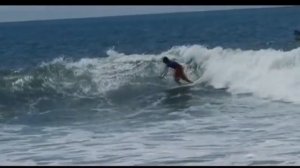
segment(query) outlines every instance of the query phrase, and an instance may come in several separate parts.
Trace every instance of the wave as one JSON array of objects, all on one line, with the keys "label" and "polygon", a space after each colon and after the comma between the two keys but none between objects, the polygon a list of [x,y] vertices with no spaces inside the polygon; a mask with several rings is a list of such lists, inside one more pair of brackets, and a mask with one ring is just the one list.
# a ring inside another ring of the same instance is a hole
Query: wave
[{"label": "wave", "polygon": [[14,71],[4,70],[0,71],[0,119],[10,115],[15,116],[16,113],[20,113],[36,111],[46,111],[52,108],[63,108],[67,109],[74,108],[80,108],[85,98],[90,106],[93,101],[95,106],[102,103],[111,104],[111,101],[120,103],[120,96],[123,98],[127,96],[127,100],[133,100],[129,97],[132,93],[141,95],[146,93],[153,88],[165,87],[164,81],[159,80],[158,77],[163,68],[159,57],[155,55],[125,55],[109,49],[107,52],[108,57],[96,58],[83,58],[79,60],[68,59],[61,57],[55,59],[49,62],[44,62],[33,69],[29,70]]},{"label": "wave", "polygon": [[296,103],[300,103],[300,48],[297,48],[290,51],[284,51],[272,49],[253,50],[227,49],[220,47],[209,49],[203,46],[196,45],[192,46],[184,46],[173,48],[171,51],[175,53],[185,61],[192,60],[193,64],[197,65],[202,70],[201,80],[216,88],[226,88],[229,93],[238,94],[250,93],[256,96],[273,100],[279,100]]},{"label": "wave", "polygon": [[[82,58],[78,60],[66,59],[62,57],[57,58],[49,62],[43,62],[32,70],[28,71],[6,71],[2,70],[0,73],[0,110],[6,108],[21,107],[17,105],[35,104],[46,99],[57,100],[64,98],[66,100],[91,99],[95,98],[100,99],[109,104],[110,99],[118,100],[125,99],[129,102],[133,96],[146,94],[150,95],[154,93],[171,87],[176,85],[170,74],[165,81],[158,78],[164,67],[161,58],[165,55],[183,64],[188,76],[193,80],[199,79],[204,84],[217,89],[223,88],[228,92],[232,94],[242,94],[249,93],[259,97],[274,100],[281,100],[300,104],[300,47],[289,51],[284,51],[272,49],[253,50],[225,49],[221,47],[210,48],[200,45],[192,45],[190,46],[176,46],[166,51],[159,54],[131,54],[127,55],[111,49],[107,51],[107,57],[95,58]],[[45,106],[50,105],[44,102]]]}]

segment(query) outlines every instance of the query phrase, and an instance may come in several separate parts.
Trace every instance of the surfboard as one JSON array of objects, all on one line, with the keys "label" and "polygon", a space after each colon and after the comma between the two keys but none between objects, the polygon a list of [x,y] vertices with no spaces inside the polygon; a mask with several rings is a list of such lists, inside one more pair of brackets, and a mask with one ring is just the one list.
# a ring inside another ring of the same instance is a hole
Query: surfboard
[{"label": "surfboard", "polygon": [[175,89],[179,88],[190,87],[198,84],[201,83],[200,77],[199,79],[196,80],[192,82],[194,83],[189,83],[180,85],[170,88],[171,89]]}]

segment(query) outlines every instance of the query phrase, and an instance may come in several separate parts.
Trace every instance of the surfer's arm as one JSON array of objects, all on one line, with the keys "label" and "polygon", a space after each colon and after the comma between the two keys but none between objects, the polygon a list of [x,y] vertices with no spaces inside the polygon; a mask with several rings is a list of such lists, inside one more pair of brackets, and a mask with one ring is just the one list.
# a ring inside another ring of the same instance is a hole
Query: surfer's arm
[{"label": "surfer's arm", "polygon": [[166,66],[164,70],[160,76],[163,78],[164,77],[165,77],[168,72],[168,67]]}]

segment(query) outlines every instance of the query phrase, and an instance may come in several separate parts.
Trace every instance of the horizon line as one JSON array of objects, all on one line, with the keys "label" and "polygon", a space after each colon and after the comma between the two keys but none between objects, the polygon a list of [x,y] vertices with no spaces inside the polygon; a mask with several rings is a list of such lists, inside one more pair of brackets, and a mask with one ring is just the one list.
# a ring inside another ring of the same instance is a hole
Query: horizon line
[{"label": "horizon line", "polygon": [[221,11],[240,10],[251,10],[269,8],[280,8],[295,7],[293,6],[261,6],[257,7],[242,8],[224,9],[212,9],[207,10],[203,9],[204,10],[185,11],[176,11],[164,12],[146,13],[129,14],[125,14],[119,15],[119,14],[103,16],[98,16],[74,17],[62,18],[36,19],[23,20],[7,21],[0,21],[0,24],[5,23],[15,23],[34,22],[53,21],[71,20],[80,19],[90,19],[103,18],[122,17],[134,16],[153,15],[174,14],[194,13],[197,12],[208,12]]}]

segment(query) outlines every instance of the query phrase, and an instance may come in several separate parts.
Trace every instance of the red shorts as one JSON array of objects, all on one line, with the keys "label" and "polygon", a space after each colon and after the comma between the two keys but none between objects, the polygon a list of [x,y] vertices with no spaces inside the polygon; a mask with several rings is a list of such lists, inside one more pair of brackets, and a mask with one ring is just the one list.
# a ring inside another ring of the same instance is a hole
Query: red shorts
[{"label": "red shorts", "polygon": [[175,69],[174,77],[176,78],[180,78],[184,77],[184,75],[183,68],[181,67],[179,67]]}]

